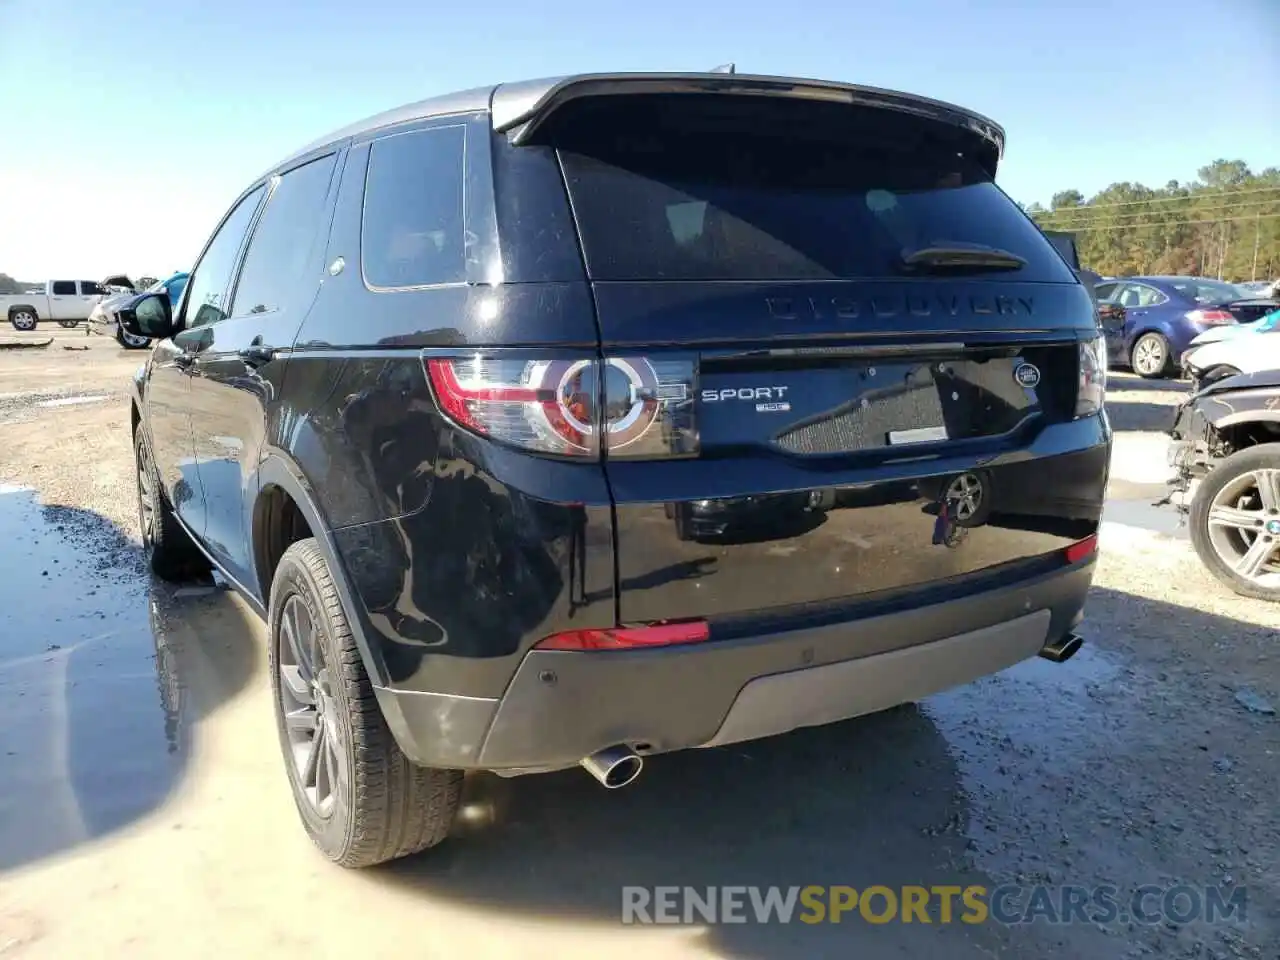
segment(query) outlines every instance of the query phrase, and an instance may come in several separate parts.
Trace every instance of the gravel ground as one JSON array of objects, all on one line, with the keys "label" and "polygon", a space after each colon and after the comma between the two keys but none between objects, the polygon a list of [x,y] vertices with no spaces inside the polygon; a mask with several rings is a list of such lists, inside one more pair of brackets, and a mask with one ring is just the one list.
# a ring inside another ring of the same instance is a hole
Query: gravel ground
[{"label": "gravel ground", "polygon": [[[1231,595],[1200,568],[1173,511],[1149,506],[1163,491],[1163,431],[1183,388],[1117,376],[1109,400],[1117,443],[1102,554],[1084,625],[1085,651],[1061,667],[1037,660],[907,709],[738,747],[653,758],[636,787],[606,795],[578,771],[509,781],[477,776],[455,839],[429,855],[366,874],[347,874],[320,863],[295,823],[271,730],[259,626],[236,597],[207,587],[175,591],[149,583],[137,562],[132,460],[123,385],[141,359],[108,341],[59,330],[50,349],[0,352],[0,486],[2,602],[9,628],[0,639],[0,906],[0,957],[65,957],[93,942],[95,956],[219,956],[301,950],[312,956],[456,956],[525,956],[784,957],[1280,957],[1279,720],[1269,709],[1280,704],[1280,608]],[[1247,920],[1215,923],[1109,919],[1068,923],[739,925],[639,930],[617,924],[622,884],[937,884],[1117,886],[1122,897],[1146,884],[1247,889]],[[107,398],[70,406],[39,404],[81,395]]]}]

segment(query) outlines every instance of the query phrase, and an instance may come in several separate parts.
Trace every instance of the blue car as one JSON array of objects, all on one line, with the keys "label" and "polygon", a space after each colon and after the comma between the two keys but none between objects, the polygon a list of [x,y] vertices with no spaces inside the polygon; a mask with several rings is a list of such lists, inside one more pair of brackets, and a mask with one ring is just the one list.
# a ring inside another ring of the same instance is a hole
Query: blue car
[{"label": "blue car", "polygon": [[1253,322],[1276,308],[1276,300],[1254,297],[1233,284],[1206,278],[1170,276],[1144,276],[1118,279],[1098,284],[1095,289],[1099,302],[1114,304],[1124,309],[1102,318],[1110,362],[1128,366],[1143,378],[1166,377],[1176,369],[1178,359],[1197,336],[1220,325]]}]

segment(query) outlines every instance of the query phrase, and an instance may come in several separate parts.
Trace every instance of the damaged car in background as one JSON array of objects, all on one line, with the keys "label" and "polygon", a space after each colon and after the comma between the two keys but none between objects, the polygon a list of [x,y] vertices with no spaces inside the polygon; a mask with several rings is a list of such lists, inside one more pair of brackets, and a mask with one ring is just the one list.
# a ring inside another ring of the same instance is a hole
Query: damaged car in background
[{"label": "damaged car in background", "polygon": [[1239,595],[1280,602],[1280,370],[1272,370],[1223,378],[1201,388],[1179,407],[1171,431],[1170,462],[1175,468],[1171,496],[1189,518],[1191,540],[1200,559],[1214,575]]},{"label": "damaged car in background", "polygon": [[151,338],[130,333],[122,328],[118,321],[118,311],[130,307],[145,294],[164,293],[172,306],[176,306],[188,279],[188,273],[178,272],[162,281],[145,278],[149,283],[140,291],[131,287],[122,288],[98,303],[90,314],[86,326],[86,334],[97,334],[113,337],[124,349],[144,349],[150,346]]}]

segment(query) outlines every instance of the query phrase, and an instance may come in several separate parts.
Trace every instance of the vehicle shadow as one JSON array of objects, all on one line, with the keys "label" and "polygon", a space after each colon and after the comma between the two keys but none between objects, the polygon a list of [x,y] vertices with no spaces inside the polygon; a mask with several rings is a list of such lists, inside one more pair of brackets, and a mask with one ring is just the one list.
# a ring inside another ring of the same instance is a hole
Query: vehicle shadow
[{"label": "vehicle shadow", "polygon": [[0,603],[7,625],[0,646],[0,872],[52,856],[128,826],[158,808],[184,776],[190,758],[192,727],[244,687],[255,668],[256,645],[241,606],[213,587],[176,592],[149,579],[138,550],[112,522],[97,513],[67,506],[40,507],[30,490],[4,488],[0,490],[0,536],[7,547],[0,569]]},{"label": "vehicle shadow", "polygon": [[[1236,761],[1236,790],[1221,815],[1204,815],[1204,785],[1222,780],[1216,757],[1258,737],[1257,719],[1234,705],[1224,684],[1198,670],[1186,647],[1212,635],[1263,648],[1263,627],[1098,587],[1090,594],[1084,650],[1066,665],[1035,659],[910,707],[750,743],[650,757],[635,786],[607,792],[580,770],[505,780],[488,774],[469,777],[464,806],[450,841],[429,852],[361,875],[370,881],[516,918],[611,927],[624,948],[661,947],[661,928],[623,928],[623,887],[825,886],[983,885],[989,890],[1002,883],[1113,883],[1130,890],[1156,876],[1209,877],[1214,867],[1207,848],[1255,850],[1264,865],[1276,843],[1255,806],[1266,793],[1267,767]],[[933,923],[868,923],[854,911],[840,923],[757,923],[748,904],[746,922],[703,925],[696,914],[684,932],[711,955],[776,960],[818,957],[910,957],[1070,956],[1115,957],[1147,937],[1155,947],[1166,931],[1076,924],[941,924],[933,901]],[[1252,682],[1266,698],[1280,693],[1280,678],[1273,660],[1250,668]],[[1270,922],[1262,915],[1246,937],[1266,944]],[[1211,723],[1226,748],[1201,746]],[[1264,900],[1266,879],[1240,870]],[[1191,685],[1164,682],[1177,671],[1192,676]],[[1150,829],[1132,829],[1138,809]],[[1177,776],[1152,779],[1155,770],[1178,770]]]},{"label": "vehicle shadow", "polygon": [[[581,770],[509,780],[489,775],[469,777],[462,816],[449,843],[425,855],[390,865],[376,875],[386,881],[505,912],[522,909],[545,920],[622,922],[622,887],[806,886],[846,884],[860,889],[878,883],[894,888],[916,883],[988,884],[987,876],[965,864],[967,800],[946,741],[926,713],[910,705],[876,715],[747,744],[651,757],[636,788],[607,792]],[[843,924],[726,924],[704,932],[705,947],[716,954],[755,957],[847,956],[858,919],[848,916]],[[870,928],[885,955],[910,954],[922,939],[914,927],[897,925]],[[978,938],[988,944],[1000,940],[984,933]]]}]

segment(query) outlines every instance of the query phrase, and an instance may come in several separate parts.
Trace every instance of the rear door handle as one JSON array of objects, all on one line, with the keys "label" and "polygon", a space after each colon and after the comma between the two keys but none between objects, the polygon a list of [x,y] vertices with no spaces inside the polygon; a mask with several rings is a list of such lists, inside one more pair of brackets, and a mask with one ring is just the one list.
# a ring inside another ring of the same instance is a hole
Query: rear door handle
[{"label": "rear door handle", "polygon": [[271,361],[274,357],[275,348],[262,344],[253,344],[237,352],[239,356],[249,367],[258,367]]}]

